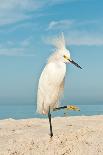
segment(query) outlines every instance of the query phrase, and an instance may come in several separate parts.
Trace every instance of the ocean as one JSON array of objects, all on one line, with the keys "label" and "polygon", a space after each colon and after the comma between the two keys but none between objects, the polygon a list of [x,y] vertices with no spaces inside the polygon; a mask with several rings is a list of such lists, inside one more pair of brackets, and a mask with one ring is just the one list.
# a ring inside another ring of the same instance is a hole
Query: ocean
[{"label": "ocean", "polygon": [[[5,119],[9,118],[18,119],[35,118],[37,117],[38,118],[45,118],[48,116],[41,115],[37,113],[36,112],[36,105],[33,103],[28,103],[24,104],[26,103],[20,104],[20,103],[18,104],[9,103],[5,104],[0,104],[0,119]],[[91,115],[103,115],[103,104],[101,103],[97,103],[99,104],[85,104],[75,105],[78,106],[80,109],[80,111],[73,111],[61,110],[53,112],[52,113],[52,117],[57,117],[62,116],[60,117],[67,116],[74,116]]]}]

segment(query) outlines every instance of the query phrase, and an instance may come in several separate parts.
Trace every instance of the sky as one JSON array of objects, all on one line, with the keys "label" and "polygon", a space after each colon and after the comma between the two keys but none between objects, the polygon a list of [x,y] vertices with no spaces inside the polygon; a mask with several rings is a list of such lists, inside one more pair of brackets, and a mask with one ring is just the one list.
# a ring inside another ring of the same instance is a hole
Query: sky
[{"label": "sky", "polygon": [[54,48],[51,43],[52,38],[59,35],[62,31],[65,37],[68,49],[70,50],[72,59],[79,63],[83,68],[83,70],[78,70],[75,66],[71,65],[67,65],[67,74],[65,84],[65,92],[63,98],[63,102],[68,103],[79,103],[83,104],[88,103],[102,103],[103,101],[103,39],[103,1],[101,0],[43,0],[8,0],[0,0],[0,103],[11,103],[18,104],[22,102],[25,103],[36,103],[36,97],[38,81],[41,72],[46,63],[48,58],[50,54],[52,54]]}]

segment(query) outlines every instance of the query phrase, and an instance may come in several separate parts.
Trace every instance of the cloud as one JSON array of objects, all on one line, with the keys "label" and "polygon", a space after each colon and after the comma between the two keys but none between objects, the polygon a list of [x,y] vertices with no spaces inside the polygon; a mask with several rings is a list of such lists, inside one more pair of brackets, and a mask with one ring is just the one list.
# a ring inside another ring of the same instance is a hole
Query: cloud
[{"label": "cloud", "polygon": [[33,16],[29,13],[36,12],[38,10],[39,10],[45,7],[54,5],[61,4],[66,2],[77,1],[75,0],[68,0],[70,1],[64,0],[47,0],[43,1],[37,0],[8,0],[10,1],[6,0],[0,0],[0,26],[3,26],[4,25],[16,23],[24,20],[30,19]]},{"label": "cloud", "polygon": [[69,2],[73,2],[78,0],[54,0],[50,1],[52,0],[47,0],[49,5],[55,5],[64,3]]},{"label": "cloud", "polygon": [[29,17],[25,15],[21,14],[15,14],[17,13],[11,14],[9,13],[8,15],[4,14],[3,17],[1,14],[0,17],[0,26],[11,24],[13,24],[19,22],[23,20],[29,19]]},{"label": "cloud", "polygon": [[22,0],[24,1],[16,0],[9,0],[9,3],[8,0],[0,0],[0,26],[8,24],[10,24],[22,21],[30,18],[31,16],[30,17],[29,12],[35,11],[40,8],[43,7],[44,3],[41,2],[36,0]]},{"label": "cloud", "polygon": [[3,44],[0,44],[0,56],[34,56],[34,48],[31,47],[31,43],[30,40],[31,42],[31,37],[28,39],[26,39],[19,42],[8,41]]},{"label": "cloud", "polygon": [[[33,54],[32,50],[33,52],[33,50],[29,48],[16,47],[18,48],[14,47],[16,48],[0,48],[0,56],[35,56],[35,54]],[[30,53],[27,52],[29,51]],[[30,51],[31,51],[32,52],[30,52]]]},{"label": "cloud", "polygon": [[[66,42],[67,45],[70,46],[68,45],[83,46],[103,46],[103,36],[99,33],[97,33],[99,34],[85,31],[70,31],[72,32],[68,32],[64,34]],[[55,45],[53,44],[54,40],[54,38],[57,36],[50,36],[52,37],[48,36],[50,37],[47,36],[46,38],[43,38],[44,43],[51,45]]]},{"label": "cloud", "polygon": [[32,37],[28,37],[27,39],[23,40],[19,43],[21,47],[30,47],[31,45],[31,43]]},{"label": "cloud", "polygon": [[44,4],[41,0],[41,2],[37,0],[22,0],[24,1],[16,0],[9,0],[9,2],[8,4],[8,0],[0,0],[0,11],[13,12],[11,11],[17,12],[17,11],[21,12],[26,11],[33,11],[34,9],[34,11],[38,9],[39,8],[41,8]]},{"label": "cloud", "polygon": [[62,19],[64,20],[52,21],[50,22],[47,27],[47,30],[62,30],[62,31],[67,29],[67,30],[80,28],[84,27],[85,28],[87,26],[91,27],[90,26],[94,27],[98,25],[100,25],[100,20],[86,20],[78,21],[74,19]]},{"label": "cloud", "polygon": [[[100,34],[103,34],[103,30],[100,26],[102,21],[98,20],[87,20],[79,21],[72,19],[74,20],[65,19],[67,20],[51,21],[48,25],[48,31],[51,31],[51,29],[54,34],[58,33],[57,32],[58,29],[61,33],[63,31],[65,35],[67,42],[68,45],[74,45],[81,46],[79,45],[95,46],[93,45],[98,46],[103,46],[103,36]],[[42,39],[46,41],[43,41],[48,43],[46,44],[52,44],[52,41],[53,37],[47,37],[46,39]]]},{"label": "cloud", "polygon": [[67,45],[74,45],[81,46],[79,45],[94,46],[103,46],[103,36],[99,33],[92,32],[90,31],[91,32],[85,31],[73,31],[71,32],[66,35]]},{"label": "cloud", "polygon": [[22,48],[0,48],[0,55],[5,56],[19,56],[23,55],[24,49]]},{"label": "cloud", "polygon": [[74,20],[60,20],[58,21],[51,21],[48,26],[47,30],[58,29],[65,29],[70,27],[74,24]]}]

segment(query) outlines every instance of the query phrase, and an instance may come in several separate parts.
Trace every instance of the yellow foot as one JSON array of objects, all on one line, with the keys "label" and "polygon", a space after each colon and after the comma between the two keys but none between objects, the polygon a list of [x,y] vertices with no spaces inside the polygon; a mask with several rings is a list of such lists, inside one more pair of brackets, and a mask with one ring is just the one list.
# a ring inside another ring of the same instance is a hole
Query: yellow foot
[{"label": "yellow foot", "polygon": [[80,111],[80,109],[76,106],[72,105],[68,105],[66,109],[69,110]]}]

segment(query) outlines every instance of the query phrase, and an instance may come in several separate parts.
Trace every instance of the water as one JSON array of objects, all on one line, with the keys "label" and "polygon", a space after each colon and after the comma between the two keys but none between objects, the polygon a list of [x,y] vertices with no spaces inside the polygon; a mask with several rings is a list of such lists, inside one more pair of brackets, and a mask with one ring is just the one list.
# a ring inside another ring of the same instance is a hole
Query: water
[{"label": "water", "polygon": [[[13,104],[7,103],[9,104],[0,104],[0,119],[12,118],[17,119],[34,118],[36,117],[41,118],[41,117],[45,118],[48,116],[44,116],[36,113],[36,105],[34,105],[34,103],[19,104],[15,104],[11,103]],[[103,115],[103,104],[82,104],[80,105],[76,105],[80,108],[80,112],[73,111],[61,110],[54,112],[52,112],[52,116],[62,116],[67,115],[76,116],[81,115],[79,116],[84,115]],[[65,113],[67,114],[64,114]]]}]

